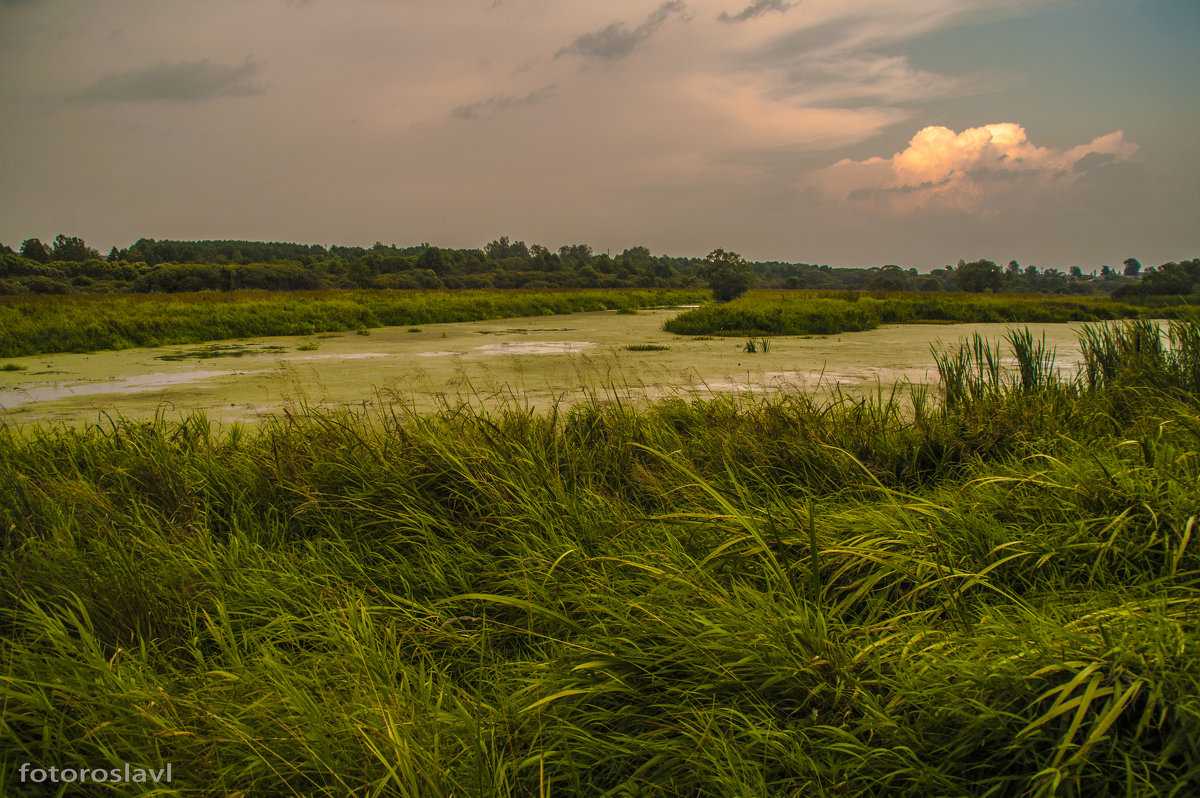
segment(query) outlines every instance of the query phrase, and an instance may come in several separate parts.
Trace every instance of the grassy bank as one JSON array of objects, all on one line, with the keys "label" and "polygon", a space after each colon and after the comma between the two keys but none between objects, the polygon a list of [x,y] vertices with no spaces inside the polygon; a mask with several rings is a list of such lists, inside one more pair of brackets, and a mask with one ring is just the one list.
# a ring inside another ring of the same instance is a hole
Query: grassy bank
[{"label": "grassy bank", "polygon": [[696,302],[709,298],[707,291],[622,290],[618,291],[529,292],[525,291],[348,291],[207,293],[163,295],[99,295],[56,297],[0,297],[0,357],[18,357],[44,353],[98,351],[276,335],[297,335],[371,328],[559,314]]},{"label": "grassy bank", "polygon": [[[17,765],[113,767],[171,762],[178,794],[549,796],[554,795],[1187,795],[1200,787],[1200,550],[1192,539],[1200,500],[1200,405],[1192,379],[1200,351],[1177,345],[1146,358],[1148,327],[1107,327],[1085,345],[1086,375],[1070,383],[1034,366],[1049,356],[1030,343],[1015,371],[990,374],[996,345],[986,342],[943,353],[943,396],[820,403],[803,395],[629,405],[613,394],[558,413],[452,407],[425,417],[387,409],[370,416],[292,410],[259,427],[216,431],[202,418],[0,435],[0,530],[4,530],[0,625],[6,643],[0,745],[0,793],[22,796]],[[1196,321],[1174,325],[1175,341],[1196,340]]]},{"label": "grassy bank", "polygon": [[1147,315],[1170,317],[1179,313],[1179,308],[1148,308],[1116,302],[1103,298],[1072,298],[971,294],[937,294],[897,293],[874,295],[860,295],[854,292],[779,292],[759,291],[728,303],[705,306],[685,312],[665,324],[666,331],[683,335],[719,335],[776,334],[780,335],[833,334],[874,329],[882,324],[935,322],[998,323],[1039,323],[1113,320]]}]

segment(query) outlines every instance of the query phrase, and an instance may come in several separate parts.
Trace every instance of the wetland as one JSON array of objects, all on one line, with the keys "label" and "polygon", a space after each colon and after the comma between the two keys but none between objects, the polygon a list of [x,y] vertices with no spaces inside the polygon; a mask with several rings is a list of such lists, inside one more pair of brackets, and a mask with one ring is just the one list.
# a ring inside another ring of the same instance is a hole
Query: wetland
[{"label": "wetland", "polygon": [[[457,395],[487,402],[489,397],[520,396],[529,406],[542,408],[613,388],[650,399],[678,392],[694,396],[714,392],[760,393],[791,389],[819,392],[835,388],[859,395],[902,382],[929,383],[937,377],[930,346],[978,334],[992,340],[1002,337],[1006,324],[893,324],[855,333],[773,337],[768,351],[747,352],[745,338],[677,335],[663,331],[664,324],[687,310],[659,308],[629,313],[609,311],[372,329],[368,336],[349,331],[297,336],[271,336],[207,344],[123,349],[118,351],[50,354],[0,360],[0,418],[12,422],[95,422],[102,414],[146,418],[163,409],[180,415],[199,409],[216,421],[251,421],[298,402],[324,407],[364,406],[394,400],[424,412]],[[1057,350],[1057,365],[1068,372],[1078,363],[1080,323],[1030,324],[1031,331]],[[26,366],[23,370],[3,370],[7,364]]]},{"label": "wetland", "polygon": [[769,334],[770,310],[739,335],[671,334],[663,325],[688,309],[592,309],[580,313],[404,323],[257,337],[187,338],[172,345],[89,353],[29,354],[0,361],[0,628],[7,647],[0,731],[0,793],[22,761],[73,769],[108,762],[173,762],[175,795],[901,795],[1071,796],[1193,794],[1200,785],[1199,548],[1193,540],[1200,498],[1200,318],[1058,323],[889,324],[878,318],[858,332]]}]

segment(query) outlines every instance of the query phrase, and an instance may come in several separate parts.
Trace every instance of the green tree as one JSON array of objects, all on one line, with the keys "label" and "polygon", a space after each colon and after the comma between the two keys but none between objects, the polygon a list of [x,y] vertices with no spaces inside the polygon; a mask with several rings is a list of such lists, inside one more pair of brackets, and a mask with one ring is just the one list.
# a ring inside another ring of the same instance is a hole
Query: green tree
[{"label": "green tree", "polygon": [[443,251],[439,248],[430,246],[426,248],[417,259],[416,265],[419,269],[428,270],[440,277],[447,269],[446,259]]},{"label": "green tree", "polygon": [[485,245],[484,250],[487,257],[493,260],[501,260],[513,257],[525,259],[530,259],[530,251],[525,242],[521,241],[512,242],[508,236],[504,236]]},{"label": "green tree", "polygon": [[713,292],[714,298],[719,302],[730,301],[745,293],[753,282],[754,273],[751,265],[738,254],[718,248],[714,250],[707,256],[703,274]]},{"label": "green tree", "polygon": [[87,246],[82,238],[75,236],[66,236],[60,233],[54,240],[52,251],[53,259],[57,261],[82,262],[91,259],[100,259],[100,253],[95,249]]},{"label": "green tree", "polygon": [[869,270],[873,273],[866,283],[866,289],[876,291],[902,291],[906,289],[908,281],[908,273],[896,265],[886,265],[880,268]]},{"label": "green tree", "polygon": [[587,265],[593,265],[592,260],[593,254],[591,246],[586,244],[576,244],[574,245],[564,245],[559,248],[559,255],[563,262],[569,266],[577,268]]},{"label": "green tree", "polygon": [[49,262],[51,258],[51,254],[48,248],[37,238],[31,238],[24,241],[20,248],[20,253],[22,257],[41,263],[45,263]]},{"label": "green tree", "polygon": [[967,263],[962,263],[953,271],[953,279],[960,290],[968,292],[982,292],[988,289],[998,290],[1003,285],[1003,272],[997,264],[989,260],[979,260]]},{"label": "green tree", "polygon": [[535,244],[530,248],[530,252],[533,268],[542,271],[560,271],[563,267],[560,256],[555,253],[550,252],[545,246],[539,244]]},{"label": "green tree", "polygon": [[1138,277],[1142,267],[1139,261],[1135,258],[1127,258],[1123,263],[1125,276],[1134,277]]}]

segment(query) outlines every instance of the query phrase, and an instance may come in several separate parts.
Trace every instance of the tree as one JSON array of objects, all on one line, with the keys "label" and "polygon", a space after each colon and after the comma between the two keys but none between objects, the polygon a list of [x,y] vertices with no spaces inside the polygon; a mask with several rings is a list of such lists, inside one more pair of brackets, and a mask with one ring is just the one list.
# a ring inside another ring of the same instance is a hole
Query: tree
[{"label": "tree", "polygon": [[1183,264],[1171,262],[1154,269],[1150,268],[1143,277],[1139,293],[1149,295],[1169,295],[1186,296],[1192,292],[1195,279],[1187,267],[1188,261]]},{"label": "tree", "polygon": [[1131,277],[1138,277],[1142,267],[1139,261],[1135,258],[1129,258],[1123,261],[1124,269],[1124,275]]},{"label": "tree", "polygon": [[569,266],[575,267],[592,264],[592,248],[586,244],[578,244],[574,245],[564,245],[559,248],[559,255],[562,261]]},{"label": "tree", "polygon": [[92,259],[100,259],[100,253],[95,249],[87,246],[82,238],[75,236],[66,236],[60,233],[54,240],[52,251],[53,259],[57,261],[80,262]]},{"label": "tree", "polygon": [[1014,288],[1019,286],[1022,282],[1022,268],[1018,262],[1014,259],[1009,261],[1008,266],[1004,269],[1003,278],[1005,285]]},{"label": "tree", "polygon": [[738,254],[718,248],[707,255],[703,275],[708,281],[717,302],[726,302],[743,295],[752,283],[754,275],[751,265]]},{"label": "tree", "polygon": [[542,271],[560,271],[563,265],[560,256],[555,253],[550,252],[545,246],[539,244],[535,244],[530,248],[530,252],[533,268]]},{"label": "tree", "polygon": [[646,246],[636,246],[634,247],[625,249],[620,257],[636,265],[640,266],[652,258],[651,251]]},{"label": "tree", "polygon": [[442,250],[439,248],[430,246],[426,248],[417,259],[416,265],[419,269],[428,270],[440,277],[446,270],[446,260]]},{"label": "tree", "polygon": [[988,289],[996,290],[1002,287],[1003,281],[1003,272],[997,264],[989,260],[980,260],[967,263],[960,262],[960,264],[953,272],[953,279],[960,290],[971,292],[981,292]]},{"label": "tree", "polygon": [[45,263],[49,262],[51,258],[51,254],[48,248],[37,238],[31,238],[24,241],[20,248],[20,253],[22,257],[41,263]]},{"label": "tree", "polygon": [[511,242],[509,236],[504,236],[485,245],[484,250],[488,258],[494,260],[501,260],[513,257],[529,259],[530,255],[529,247],[522,241]]},{"label": "tree", "polygon": [[878,269],[871,270],[873,273],[866,283],[867,290],[890,291],[903,291],[907,286],[908,274],[897,265],[886,265]]}]

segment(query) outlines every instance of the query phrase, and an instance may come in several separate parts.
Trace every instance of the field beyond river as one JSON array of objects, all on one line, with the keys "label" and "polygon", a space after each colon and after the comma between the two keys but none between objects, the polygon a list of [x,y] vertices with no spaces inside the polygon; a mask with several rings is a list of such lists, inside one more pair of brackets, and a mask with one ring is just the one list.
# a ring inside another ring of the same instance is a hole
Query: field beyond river
[{"label": "field beyond river", "polygon": [[[147,418],[164,409],[172,417],[200,410],[216,421],[252,421],[286,406],[362,407],[398,401],[419,411],[433,410],[445,399],[489,402],[515,395],[527,406],[542,408],[608,391],[650,399],[672,394],[768,393],[783,389],[817,392],[836,387],[856,395],[892,387],[899,382],[928,383],[937,376],[930,345],[979,334],[991,340],[1001,338],[1005,324],[893,325],[842,334],[768,337],[755,336],[755,352],[747,352],[747,337],[678,335],[663,331],[663,325],[687,309],[663,308],[630,312],[606,311],[374,329],[291,336],[277,336],[101,352],[54,354],[2,360],[25,368],[0,372],[0,419],[12,423],[46,422],[89,423],[106,415]],[[1078,361],[1077,324],[1031,324],[1031,331],[1057,350],[1057,365],[1069,372]]]}]

